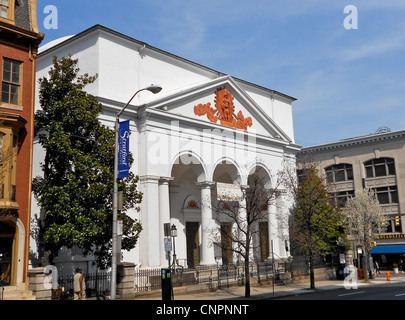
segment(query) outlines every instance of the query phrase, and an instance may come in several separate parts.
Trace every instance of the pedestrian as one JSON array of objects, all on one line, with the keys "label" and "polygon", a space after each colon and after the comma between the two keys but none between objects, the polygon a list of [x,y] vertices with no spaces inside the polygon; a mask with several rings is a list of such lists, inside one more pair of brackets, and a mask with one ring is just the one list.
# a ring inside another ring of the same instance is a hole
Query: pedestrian
[{"label": "pedestrian", "polygon": [[85,291],[86,287],[85,284],[85,280],[82,274],[82,272],[81,268],[77,268],[76,270],[76,274],[74,276],[74,300],[85,300],[86,298]]},{"label": "pedestrian", "polygon": [[376,273],[381,274],[380,270],[379,269],[379,265],[378,261],[375,261],[375,265]]}]

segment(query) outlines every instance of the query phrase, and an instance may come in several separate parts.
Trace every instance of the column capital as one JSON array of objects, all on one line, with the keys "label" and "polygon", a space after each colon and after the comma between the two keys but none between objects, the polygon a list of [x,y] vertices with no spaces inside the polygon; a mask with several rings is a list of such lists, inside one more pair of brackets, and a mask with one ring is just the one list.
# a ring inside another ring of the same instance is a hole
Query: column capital
[{"label": "column capital", "polygon": [[209,188],[207,187],[211,188],[215,186],[216,184],[216,182],[210,181],[204,181],[202,182],[197,182],[195,183],[196,185],[201,187],[202,188]]},{"label": "column capital", "polygon": [[174,180],[174,177],[165,177],[161,176],[160,178],[159,176],[159,182],[160,184],[169,183]]},{"label": "column capital", "polygon": [[161,177],[160,176],[148,175],[144,175],[139,177],[141,182],[158,182]]}]

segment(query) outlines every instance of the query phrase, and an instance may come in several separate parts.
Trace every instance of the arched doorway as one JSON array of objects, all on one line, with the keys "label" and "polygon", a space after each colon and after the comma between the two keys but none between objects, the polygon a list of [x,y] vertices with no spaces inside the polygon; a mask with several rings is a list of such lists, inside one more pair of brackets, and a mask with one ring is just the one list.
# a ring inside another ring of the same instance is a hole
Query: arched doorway
[{"label": "arched doorway", "polygon": [[202,230],[203,220],[201,214],[202,210],[201,191],[201,187],[198,183],[204,182],[206,179],[205,169],[199,159],[193,153],[186,153],[179,156],[172,166],[171,175],[173,179],[170,184],[170,206],[171,220],[176,226],[179,232],[176,240],[176,254],[179,264],[192,268],[201,264],[203,251],[207,249],[203,237]]},{"label": "arched doorway", "polygon": [[[216,211],[216,220],[219,232],[216,234],[214,242],[216,243],[216,256],[219,257],[223,265],[233,264],[239,257],[234,254],[235,248],[240,246],[237,233],[238,233],[238,229],[236,226],[236,221],[239,220],[240,201],[242,200],[241,192],[242,182],[240,171],[235,163],[229,160],[221,160],[215,167],[212,180],[216,183],[217,187],[214,193],[215,202],[214,207]],[[242,204],[242,210],[244,207]]]},{"label": "arched doorway", "polygon": [[15,276],[15,267],[13,262],[15,241],[16,230],[15,226],[11,223],[4,221],[0,221],[0,286],[8,286],[13,284]]},{"label": "arched doorway", "polygon": [[248,177],[249,192],[247,194],[248,199],[247,202],[252,204],[250,206],[256,206],[257,210],[261,210],[261,213],[257,212],[256,221],[252,226],[253,242],[253,249],[254,259],[257,261],[264,261],[268,259],[271,253],[270,250],[270,241],[274,239],[270,234],[273,229],[272,224],[274,224],[274,219],[270,222],[269,210],[269,206],[275,202],[275,198],[267,190],[271,189],[271,180],[267,169],[257,163],[250,171]]}]

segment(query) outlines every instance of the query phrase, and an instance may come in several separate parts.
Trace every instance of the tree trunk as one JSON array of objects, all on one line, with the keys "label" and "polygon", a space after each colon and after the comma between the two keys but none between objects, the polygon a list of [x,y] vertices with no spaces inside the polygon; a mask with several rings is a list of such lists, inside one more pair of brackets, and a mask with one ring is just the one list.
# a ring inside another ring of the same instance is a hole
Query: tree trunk
[{"label": "tree trunk", "polygon": [[363,261],[364,268],[365,274],[365,281],[368,282],[368,276],[369,278],[368,271],[368,256],[369,256],[366,250],[364,250]]},{"label": "tree trunk", "polygon": [[315,283],[314,268],[313,257],[311,253],[310,258],[310,263],[309,261],[310,265],[310,289],[315,289]]},{"label": "tree trunk", "polygon": [[245,273],[245,297],[250,297],[250,281],[249,264],[249,259],[245,259],[245,267],[244,265]]}]

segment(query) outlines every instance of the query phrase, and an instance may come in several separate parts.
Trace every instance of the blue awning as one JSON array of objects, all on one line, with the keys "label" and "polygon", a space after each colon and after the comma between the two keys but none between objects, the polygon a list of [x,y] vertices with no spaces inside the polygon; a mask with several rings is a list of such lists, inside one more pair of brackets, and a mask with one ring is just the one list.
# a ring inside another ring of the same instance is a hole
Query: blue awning
[{"label": "blue awning", "polygon": [[371,254],[381,254],[400,253],[404,253],[405,255],[405,245],[377,245],[377,246],[372,248],[371,250]]}]

